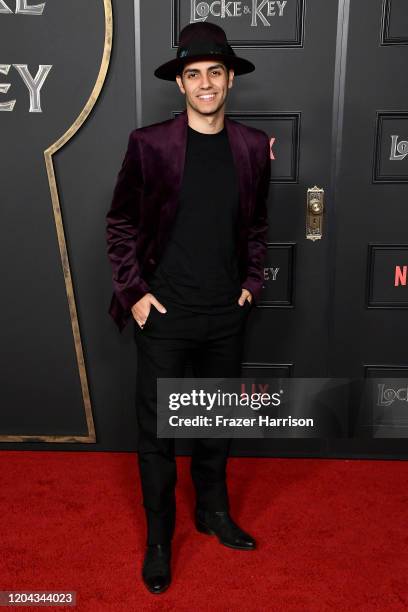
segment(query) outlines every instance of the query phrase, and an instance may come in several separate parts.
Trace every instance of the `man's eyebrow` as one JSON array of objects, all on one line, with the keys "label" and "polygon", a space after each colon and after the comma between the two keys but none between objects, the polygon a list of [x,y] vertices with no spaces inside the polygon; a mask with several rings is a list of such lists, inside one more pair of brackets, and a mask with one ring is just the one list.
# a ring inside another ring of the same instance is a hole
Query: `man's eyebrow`
[{"label": "man's eyebrow", "polygon": [[[196,68],[186,68],[184,72],[186,73],[191,72],[201,72],[200,69]],[[223,65],[221,64],[216,64],[207,68],[207,70],[212,70],[216,68],[223,68]]]}]

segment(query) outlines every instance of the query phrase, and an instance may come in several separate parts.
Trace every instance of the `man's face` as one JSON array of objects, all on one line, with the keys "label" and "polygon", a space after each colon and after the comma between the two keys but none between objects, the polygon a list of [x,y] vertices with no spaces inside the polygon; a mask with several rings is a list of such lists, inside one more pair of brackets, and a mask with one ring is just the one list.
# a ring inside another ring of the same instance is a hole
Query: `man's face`
[{"label": "man's face", "polygon": [[211,115],[216,113],[224,105],[228,93],[228,89],[232,87],[234,75],[234,69],[227,70],[226,66],[218,60],[195,61],[185,64],[183,70],[182,75],[176,75],[176,81],[181,91],[186,97],[186,104],[202,115]]}]

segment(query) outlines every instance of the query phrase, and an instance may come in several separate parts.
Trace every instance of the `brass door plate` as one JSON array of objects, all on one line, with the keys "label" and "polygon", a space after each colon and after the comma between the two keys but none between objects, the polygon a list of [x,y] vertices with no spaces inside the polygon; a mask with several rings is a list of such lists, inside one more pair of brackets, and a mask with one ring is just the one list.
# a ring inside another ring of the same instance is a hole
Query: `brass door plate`
[{"label": "brass door plate", "polygon": [[322,238],[323,224],[324,200],[324,189],[320,188],[315,185],[314,187],[308,188],[307,192],[306,215],[306,238],[313,241]]}]

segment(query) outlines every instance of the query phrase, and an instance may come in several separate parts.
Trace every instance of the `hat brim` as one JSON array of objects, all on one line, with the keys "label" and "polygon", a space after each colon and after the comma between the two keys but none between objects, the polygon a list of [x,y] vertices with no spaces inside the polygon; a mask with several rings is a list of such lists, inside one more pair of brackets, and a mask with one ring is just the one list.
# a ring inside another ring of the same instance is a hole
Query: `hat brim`
[{"label": "hat brim", "polygon": [[233,55],[218,54],[206,53],[207,54],[190,56],[182,58],[176,58],[165,63],[160,66],[154,71],[154,75],[158,78],[170,81],[174,81],[177,74],[179,74],[183,66],[187,63],[204,59],[217,59],[222,61],[229,67],[234,69],[234,75],[238,76],[252,72],[255,70],[255,65],[250,61],[240,57]]}]

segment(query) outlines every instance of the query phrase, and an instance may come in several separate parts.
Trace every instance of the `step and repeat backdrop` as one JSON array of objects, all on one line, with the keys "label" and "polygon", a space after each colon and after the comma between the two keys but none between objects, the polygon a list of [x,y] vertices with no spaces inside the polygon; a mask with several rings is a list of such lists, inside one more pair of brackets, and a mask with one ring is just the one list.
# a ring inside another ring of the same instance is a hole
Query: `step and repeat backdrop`
[{"label": "step and repeat backdrop", "polygon": [[[177,116],[186,105],[176,85],[153,77],[155,67],[176,55],[180,30],[190,22],[210,21],[222,25],[235,52],[255,63],[256,72],[236,78],[225,109],[230,118],[266,131],[270,140],[271,179],[268,202],[269,230],[262,297],[248,319],[242,374],[257,390],[293,388],[292,400],[275,409],[276,418],[312,418],[315,426],[307,429],[283,426],[261,440],[235,436],[232,454],[314,456],[403,456],[407,455],[408,415],[407,307],[408,251],[405,228],[407,222],[408,144],[407,83],[402,77],[408,57],[408,13],[405,0],[281,0],[204,1],[196,0],[97,0],[61,2],[22,0],[0,0],[0,152],[2,176],[0,261],[2,285],[0,308],[1,344],[0,447],[107,450],[135,450],[137,439],[135,400],[137,357],[131,323],[120,334],[108,312],[112,293],[111,270],[106,253],[105,218],[131,130]],[[188,440],[176,440],[179,453],[189,453]]]}]

